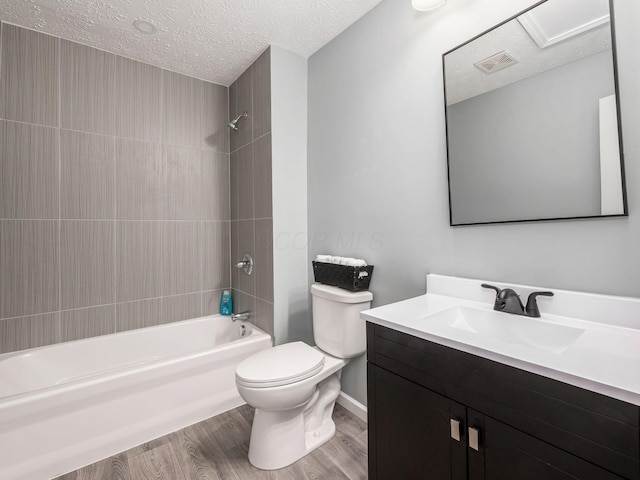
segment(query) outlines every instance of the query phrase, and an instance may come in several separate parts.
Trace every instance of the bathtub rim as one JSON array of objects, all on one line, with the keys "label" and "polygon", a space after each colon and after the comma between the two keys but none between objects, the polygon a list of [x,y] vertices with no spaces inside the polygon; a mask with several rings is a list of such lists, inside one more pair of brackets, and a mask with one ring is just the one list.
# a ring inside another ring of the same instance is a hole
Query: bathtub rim
[{"label": "bathtub rim", "polygon": [[[220,352],[230,350],[239,342],[256,343],[261,341],[266,336],[270,337],[273,345],[273,337],[249,321],[235,321],[237,325],[248,325],[252,327],[251,333],[245,337],[228,342],[183,353],[169,356],[136,365],[130,365],[110,372],[98,373],[94,376],[87,377],[85,376],[62,383],[48,386],[11,395],[0,397],[0,413],[7,408],[16,407],[28,401],[35,401],[42,400],[64,392],[73,392],[89,386],[94,386],[121,379],[125,379],[136,374],[152,371],[161,367],[175,365],[190,360],[196,360],[214,352]],[[98,338],[104,339],[115,336],[128,336],[139,333],[144,330],[157,329],[168,330],[185,324],[194,323],[210,318],[232,318],[216,314],[215,314],[185,320],[96,336],[21,350],[0,355],[0,361],[25,354],[25,352],[54,348],[61,345],[87,343]]]}]

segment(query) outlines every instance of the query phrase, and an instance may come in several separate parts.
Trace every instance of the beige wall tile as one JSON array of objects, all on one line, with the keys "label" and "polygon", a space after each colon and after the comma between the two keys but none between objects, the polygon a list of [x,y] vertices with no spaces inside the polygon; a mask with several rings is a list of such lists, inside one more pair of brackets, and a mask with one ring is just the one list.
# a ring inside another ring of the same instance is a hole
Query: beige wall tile
[{"label": "beige wall tile", "polygon": [[162,252],[162,296],[201,291],[200,268],[202,262],[200,254],[201,234],[201,225],[196,222],[163,222],[162,227]]},{"label": "beige wall tile", "polygon": [[51,126],[58,126],[58,89],[59,85],[58,62],[59,41],[57,38],[11,25],[2,24],[0,80],[0,118]]},{"label": "beige wall tile", "polygon": [[201,220],[230,220],[230,155],[217,152],[201,151],[201,185],[202,189],[201,204]]},{"label": "beige wall tile", "polygon": [[226,124],[231,120],[228,116],[228,88],[223,86],[207,82],[202,82],[202,89],[201,132],[202,138],[202,142],[200,148],[225,153],[229,152],[229,129]]},{"label": "beige wall tile", "polygon": [[235,207],[232,205],[232,215],[236,212],[237,218],[231,218],[242,220],[254,218],[253,204],[254,200],[253,175],[253,146],[250,144],[239,149],[236,154],[232,156],[231,174],[232,204],[235,197]]},{"label": "beige wall tile", "polygon": [[255,218],[270,218],[273,216],[272,209],[272,155],[271,134],[268,134],[253,142],[254,154],[253,170],[254,178],[254,214]]},{"label": "beige wall tile", "polygon": [[240,313],[248,311],[250,313],[250,317],[249,321],[255,321],[255,298],[252,296],[240,291],[233,289],[231,293],[233,298],[233,313]]},{"label": "beige wall tile", "polygon": [[162,268],[162,252],[161,248],[162,222],[140,222],[118,221],[116,225],[116,302],[123,302],[161,296],[162,286],[161,276]]},{"label": "beige wall tile", "polygon": [[161,81],[161,69],[139,62],[118,56],[116,60],[116,88],[115,92],[116,98],[116,136],[148,141],[159,142],[161,138],[160,105]]},{"label": "beige wall tile", "polygon": [[[255,258],[254,233],[254,220],[242,220],[244,221],[232,222],[232,264],[234,265],[241,260],[244,254],[248,253]],[[255,274],[248,275],[242,270],[234,267],[232,274],[232,282],[233,288],[240,290],[253,296],[255,292]],[[233,242],[237,243],[234,246]]]},{"label": "beige wall tile", "polygon": [[57,218],[59,193],[58,131],[54,128],[44,127],[0,120],[0,218],[43,219]]},{"label": "beige wall tile", "polygon": [[0,353],[4,353],[56,343],[60,342],[59,327],[59,313],[53,313],[31,316],[0,320]]},{"label": "beige wall tile", "polygon": [[220,303],[221,297],[223,293],[223,289],[218,290],[206,291],[201,293],[202,297],[202,316],[217,314],[220,312]]},{"label": "beige wall tile", "polygon": [[0,318],[15,317],[33,314],[53,312],[59,309],[58,261],[58,221],[10,220],[1,220],[0,225]]},{"label": "beige wall tile", "polygon": [[65,310],[69,309],[114,303],[115,299],[114,273],[115,249],[115,222],[107,221],[72,221],[62,220],[60,238],[61,254],[60,268],[61,272],[61,309]]},{"label": "beige wall tile", "polygon": [[159,144],[116,138],[116,218],[122,220],[161,220],[164,202],[163,187],[163,172],[162,151]]},{"label": "beige wall tile", "polygon": [[61,40],[61,127],[67,129],[111,135],[115,135],[115,70],[116,56],[106,52],[65,40]]},{"label": "beige wall tile", "polygon": [[200,317],[201,315],[201,294],[199,293],[165,297],[162,298],[162,323],[169,323]]},{"label": "beige wall tile", "polygon": [[273,292],[274,288],[273,279],[273,230],[271,218],[264,220],[255,220],[255,251],[254,264],[255,286],[255,296],[266,301],[273,303]]},{"label": "beige wall tile", "polygon": [[274,308],[273,304],[260,299],[255,299],[255,314],[253,320],[254,324],[259,328],[273,336],[274,334]]},{"label": "beige wall tile", "polygon": [[[14,26],[2,25],[0,51],[0,315],[0,349],[23,348],[185,319],[218,310],[221,288],[230,288],[230,139],[228,130],[230,95],[229,88],[167,71],[92,48]],[[252,101],[251,72],[241,82],[243,98],[239,105],[246,110]],[[251,154],[241,166],[253,195]],[[253,198],[242,198],[243,216],[253,212]],[[247,139],[251,139],[251,122],[245,122]]]},{"label": "beige wall tile", "polygon": [[162,142],[166,144],[186,146],[200,148],[202,144],[200,129],[202,93],[202,81],[176,73],[162,70]]},{"label": "beige wall tile", "polygon": [[116,305],[116,331],[118,332],[157,325],[161,323],[161,298],[150,299],[124,303],[120,303]]},{"label": "beige wall tile", "polygon": [[62,130],[60,134],[61,150],[61,217],[68,219],[115,219],[115,147],[113,138],[94,134]]},{"label": "beige wall tile", "polygon": [[252,69],[248,68],[237,80],[236,93],[236,113],[233,118],[244,112],[248,112],[248,117],[240,121],[238,125],[238,131],[231,132],[231,136],[237,136],[237,146],[241,147],[250,143],[253,139],[253,125],[255,112],[253,107],[252,84]]},{"label": "beige wall tile", "polygon": [[163,145],[163,163],[164,209],[164,220],[199,220],[201,216],[201,193],[202,188],[200,151],[189,148]]},{"label": "beige wall tile", "polygon": [[[237,116],[237,87],[238,83],[236,80],[229,88],[229,100],[228,121],[234,120]],[[229,130],[229,140],[230,152],[234,152],[238,147],[238,132]]]},{"label": "beige wall tile", "polygon": [[252,85],[253,101],[253,139],[256,139],[271,131],[271,93],[270,70],[270,47],[251,65],[253,77]]},{"label": "beige wall tile", "polygon": [[69,341],[115,333],[115,305],[108,305],[74,310],[61,311],[60,324],[61,341]]},{"label": "beige wall tile", "polygon": [[230,274],[230,222],[203,222],[202,227],[203,242],[202,249],[202,281],[201,290],[216,290],[229,287],[231,283]]}]

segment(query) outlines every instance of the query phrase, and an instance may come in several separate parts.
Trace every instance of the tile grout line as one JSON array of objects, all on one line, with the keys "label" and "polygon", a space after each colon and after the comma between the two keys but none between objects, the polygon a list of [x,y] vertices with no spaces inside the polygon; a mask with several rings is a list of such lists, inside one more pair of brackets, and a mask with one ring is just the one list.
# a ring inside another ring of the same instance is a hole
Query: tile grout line
[{"label": "tile grout line", "polygon": [[204,294],[218,290],[226,289],[228,287],[224,287],[219,289],[211,289],[198,291],[194,291],[182,293],[163,296],[142,298],[142,299],[129,300],[121,302],[115,302],[96,305],[91,305],[80,307],[37,313],[33,313],[25,315],[6,317],[0,318],[0,322],[7,320],[25,319],[31,317],[45,315],[52,315],[64,312],[68,312],[113,306],[117,307],[119,305],[129,304],[154,300],[160,300],[180,297],[184,296]]},{"label": "tile grout line", "polygon": [[[0,218],[3,221],[24,221],[55,222],[59,221],[64,222],[111,222],[115,220],[113,219],[104,218],[98,219],[66,218],[56,219],[58,218]],[[161,220],[127,219],[115,219],[120,222],[127,223],[196,223],[200,221],[199,219],[175,220]],[[228,222],[231,220],[202,220],[206,223],[223,223]],[[244,219],[240,220],[232,220],[235,221],[241,221],[252,220],[250,219]],[[258,220],[269,220],[269,218],[262,218]]]},{"label": "tile grout line", "polygon": [[229,153],[235,153],[239,151],[239,150],[248,146],[257,141],[262,139],[268,135],[271,134],[271,130],[270,130],[265,133],[254,139],[253,139],[242,145],[237,146],[237,148]]},{"label": "tile grout line", "polygon": [[62,42],[57,38],[56,43],[58,50],[56,61],[57,67],[57,78],[58,82],[57,89],[58,113],[57,131],[58,143],[58,237],[58,273],[58,299],[57,332],[56,344],[62,341],[62,276],[61,272],[62,264],[62,255],[61,234],[62,224],[61,220],[62,216],[62,157],[62,136],[61,132],[62,122]]},{"label": "tile grout line", "polygon": [[156,145],[165,145],[171,147],[181,148],[206,152],[224,154],[228,155],[230,153],[214,149],[208,149],[199,147],[195,147],[191,145],[168,143],[161,142],[138,138],[109,134],[105,134],[97,132],[86,131],[69,128],[65,128],[44,124],[17,120],[0,117],[0,119],[9,123],[14,123],[32,126],[54,129],[59,129],[62,131],[77,133],[87,135],[91,135],[125,140],[134,142],[138,142]]},{"label": "tile grout line", "polygon": [[[199,186],[199,201],[198,203],[199,215],[198,235],[196,243],[198,261],[199,285],[201,292],[204,287],[203,273],[204,265],[204,224],[203,220],[204,214],[203,208],[204,198],[202,173],[203,155],[201,148],[203,144],[203,133],[204,129],[203,124],[203,107],[205,91],[204,84],[201,80],[199,86],[200,93],[198,102],[200,111],[198,117],[199,145],[200,149],[198,157],[198,165],[200,170],[198,178]],[[203,303],[202,294],[200,294],[199,302],[200,308],[200,316],[203,316]]]},{"label": "tile grout line", "polygon": [[[118,297],[117,293],[118,285],[117,277],[118,273],[118,268],[117,263],[118,257],[117,232],[118,228],[117,219],[118,198],[117,177],[117,155],[116,151],[117,145],[116,137],[111,138],[113,151],[112,161],[113,163],[113,196],[114,194],[112,215],[113,217],[113,288],[113,298],[115,302],[114,313],[114,326],[113,331],[118,332],[118,310],[117,303]],[[117,101],[118,97],[118,61],[116,60],[114,68],[115,70],[116,81],[114,86],[115,98],[114,105]],[[117,125],[115,131],[117,134]]]},{"label": "tile grout line", "polygon": [[[256,151],[255,146],[256,144],[255,139],[251,143],[251,186],[252,198],[251,211],[253,231],[252,246],[254,259],[258,257],[257,252],[257,238],[256,240],[257,233],[255,215],[256,191],[255,184],[256,186],[255,177],[255,153]],[[251,109],[253,110],[254,105],[253,90],[253,70],[251,73]],[[255,274],[252,282],[253,284],[254,298],[255,300],[255,293],[257,290],[257,277]],[[254,126],[255,126],[253,118],[252,121],[251,137],[253,138]],[[254,300],[254,315],[257,310],[257,305]]]},{"label": "tile grout line", "polygon": [[[165,138],[164,123],[164,107],[165,109],[164,100],[166,85],[164,72],[161,71],[160,76],[159,103],[159,142],[160,164],[160,170],[159,174],[161,187],[161,195],[160,193],[161,203],[160,208],[161,212],[160,216],[164,218],[167,216],[164,210],[168,200],[165,202],[166,192],[165,176],[164,147]],[[160,312],[159,314],[161,321],[163,318],[165,306],[165,301],[163,297],[164,291],[164,273],[162,270],[160,273],[159,291],[160,295]],[[161,226],[160,231],[159,247],[160,251],[160,260],[163,264],[163,242],[164,240],[163,229]]]},{"label": "tile grout line", "polygon": [[[232,195],[231,186],[231,130],[225,126],[227,128],[226,132],[228,156],[228,173],[226,181],[228,189],[228,207],[226,213],[229,219],[227,239],[228,243],[228,253],[229,280],[228,284],[232,284],[232,270],[233,266],[232,262],[232,258],[231,225],[230,221],[231,219],[231,193]],[[231,90],[229,86],[227,89],[226,104],[226,119],[230,118],[231,114]]]}]

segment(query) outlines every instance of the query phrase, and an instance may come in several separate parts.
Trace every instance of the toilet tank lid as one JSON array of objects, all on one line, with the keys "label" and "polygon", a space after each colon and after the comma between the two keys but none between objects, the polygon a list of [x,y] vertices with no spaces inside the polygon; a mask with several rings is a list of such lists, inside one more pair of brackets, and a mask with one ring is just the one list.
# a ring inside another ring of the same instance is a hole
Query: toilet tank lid
[{"label": "toilet tank lid", "polygon": [[373,297],[372,293],[368,291],[362,291],[354,292],[332,286],[315,283],[311,285],[311,294],[314,296],[337,302],[354,304],[357,303],[363,303],[372,301]]}]

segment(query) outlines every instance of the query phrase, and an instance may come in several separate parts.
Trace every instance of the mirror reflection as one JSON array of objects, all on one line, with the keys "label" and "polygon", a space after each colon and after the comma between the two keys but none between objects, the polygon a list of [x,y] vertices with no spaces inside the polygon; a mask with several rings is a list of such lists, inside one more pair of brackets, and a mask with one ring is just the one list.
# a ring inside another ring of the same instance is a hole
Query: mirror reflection
[{"label": "mirror reflection", "polygon": [[450,207],[452,225],[620,215],[626,214],[619,115],[616,86],[612,27],[608,0],[548,0],[542,3],[444,55]]}]

